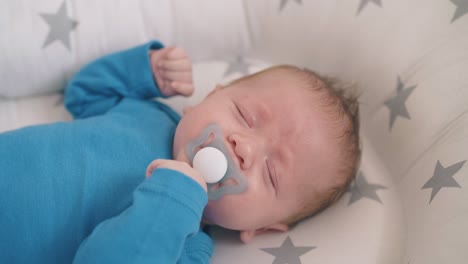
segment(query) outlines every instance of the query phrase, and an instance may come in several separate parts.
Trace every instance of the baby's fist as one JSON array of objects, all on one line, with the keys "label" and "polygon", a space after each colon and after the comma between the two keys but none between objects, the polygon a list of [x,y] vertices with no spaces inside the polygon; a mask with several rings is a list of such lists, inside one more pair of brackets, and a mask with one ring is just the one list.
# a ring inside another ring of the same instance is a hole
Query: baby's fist
[{"label": "baby's fist", "polygon": [[180,161],[174,160],[156,159],[149,164],[146,170],[146,178],[150,177],[154,170],[158,168],[165,168],[175,170],[180,172],[197,182],[207,193],[207,186],[206,182],[200,173],[196,170],[191,167],[188,163]]},{"label": "baby's fist", "polygon": [[192,71],[192,62],[183,49],[178,47],[168,47],[157,50],[150,51],[150,59],[153,75],[163,96],[171,96],[176,95],[191,96],[194,90]]}]

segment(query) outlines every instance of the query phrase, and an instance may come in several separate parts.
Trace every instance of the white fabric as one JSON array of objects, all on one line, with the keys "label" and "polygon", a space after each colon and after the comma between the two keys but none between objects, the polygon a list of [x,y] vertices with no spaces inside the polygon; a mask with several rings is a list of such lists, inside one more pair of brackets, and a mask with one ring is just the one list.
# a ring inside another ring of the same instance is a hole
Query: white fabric
[{"label": "white fabric", "polygon": [[160,0],[118,1],[110,0],[90,1],[65,1],[68,17],[79,22],[70,35],[70,50],[58,40],[44,47],[45,42],[50,28],[40,14],[55,14],[63,2],[59,0],[24,1],[2,0],[0,4],[0,50],[0,97],[18,97],[62,90],[71,76],[85,64],[105,54],[143,43],[151,39],[157,39],[168,45],[177,44],[186,48],[194,60],[207,59],[240,53],[250,47],[250,43],[242,1],[226,1],[206,0],[199,2],[180,0]]},{"label": "white fabric", "polygon": [[[468,163],[464,163],[468,158],[468,0],[408,0],[298,1],[293,0],[195,1],[181,0],[89,1],[67,0],[67,15],[79,23],[71,33],[70,50],[58,40],[43,48],[49,28],[39,14],[56,13],[63,0],[21,1],[0,1],[0,98],[43,94],[38,96],[15,99],[0,99],[0,132],[31,124],[72,120],[60,102],[61,94],[44,94],[62,89],[68,78],[84,64],[102,55],[153,39],[184,47],[195,60],[194,68],[196,91],[191,99],[173,98],[165,100],[180,113],[184,106],[198,103],[218,82],[225,83],[241,74],[225,74],[236,55],[247,55],[251,73],[269,65],[261,62],[289,63],[310,68],[324,74],[335,76],[349,83],[356,83],[361,93],[361,111],[363,158],[360,173],[370,185],[380,187],[375,193],[381,202],[365,197],[352,203],[352,192],[347,192],[338,203],[321,214],[305,221],[289,232],[262,235],[246,245],[240,244],[237,233],[215,228],[212,233],[216,242],[213,263],[277,263],[278,258],[262,249],[280,247],[288,237],[296,247],[316,247],[297,258],[302,263],[409,263],[414,264],[465,263],[468,258]],[[432,188],[423,188],[437,173],[438,163],[444,168],[463,163],[451,177],[460,187],[442,187],[431,200]],[[386,104],[398,94],[398,79],[403,90],[413,88],[403,105],[407,110],[409,118],[399,115],[391,122],[391,108]]]}]

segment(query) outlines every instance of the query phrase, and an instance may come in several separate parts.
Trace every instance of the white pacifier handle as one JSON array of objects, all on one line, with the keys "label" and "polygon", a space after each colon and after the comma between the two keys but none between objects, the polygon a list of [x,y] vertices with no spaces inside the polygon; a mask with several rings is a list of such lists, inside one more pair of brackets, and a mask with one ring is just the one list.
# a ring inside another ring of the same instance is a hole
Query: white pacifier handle
[{"label": "white pacifier handle", "polygon": [[228,165],[227,160],[225,156],[219,149],[212,147],[205,147],[198,151],[195,155],[193,161],[193,165],[194,169],[198,170],[205,179],[206,183],[215,183],[221,180],[225,175],[227,171]]},{"label": "white pacifier handle", "polygon": [[[192,166],[200,172],[204,177],[207,183],[209,200],[216,200],[220,199],[225,195],[235,195],[247,191],[247,179],[231,157],[225,143],[224,136],[221,127],[214,123],[210,123],[203,129],[198,137],[191,140],[186,144],[185,151],[188,159],[192,162]],[[201,150],[198,148],[204,146]],[[231,184],[222,184],[228,182]],[[196,154],[197,156],[195,161]]]}]

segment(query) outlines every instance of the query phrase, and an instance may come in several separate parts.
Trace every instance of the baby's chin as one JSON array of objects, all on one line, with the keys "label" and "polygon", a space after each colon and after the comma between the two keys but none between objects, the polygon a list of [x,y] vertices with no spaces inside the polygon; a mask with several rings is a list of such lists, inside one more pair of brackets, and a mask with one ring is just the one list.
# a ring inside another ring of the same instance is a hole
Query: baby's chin
[{"label": "baby's chin", "polygon": [[224,210],[225,208],[221,202],[223,198],[221,200],[215,201],[209,201],[203,213],[202,222],[210,225],[214,225],[222,227],[227,229],[234,230],[244,230],[243,226],[242,226],[245,219],[243,217],[239,218],[239,215],[232,211],[233,210],[228,211]]},{"label": "baby's chin", "polygon": [[217,213],[215,206],[213,206],[213,203],[217,203],[215,201],[209,200],[204,210],[202,218],[202,223],[210,225],[215,225],[220,226],[224,228],[228,228],[229,230],[229,227],[227,227],[223,224],[222,217],[221,218],[218,211]]}]

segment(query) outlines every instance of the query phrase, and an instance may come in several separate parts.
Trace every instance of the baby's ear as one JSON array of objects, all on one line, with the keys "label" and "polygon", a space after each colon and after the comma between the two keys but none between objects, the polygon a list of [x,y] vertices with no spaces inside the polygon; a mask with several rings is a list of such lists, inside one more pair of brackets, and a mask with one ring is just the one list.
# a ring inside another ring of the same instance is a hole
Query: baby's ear
[{"label": "baby's ear", "polygon": [[207,96],[207,97],[217,92],[222,89],[224,88],[219,84],[218,83],[212,91],[210,91],[210,92]]},{"label": "baby's ear", "polygon": [[269,226],[261,228],[254,230],[250,230],[240,231],[240,240],[244,243],[249,243],[253,238],[254,237],[259,235],[262,234],[270,232],[284,232],[288,231],[289,228],[287,224],[277,223],[278,224],[273,224]]}]

